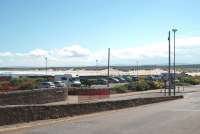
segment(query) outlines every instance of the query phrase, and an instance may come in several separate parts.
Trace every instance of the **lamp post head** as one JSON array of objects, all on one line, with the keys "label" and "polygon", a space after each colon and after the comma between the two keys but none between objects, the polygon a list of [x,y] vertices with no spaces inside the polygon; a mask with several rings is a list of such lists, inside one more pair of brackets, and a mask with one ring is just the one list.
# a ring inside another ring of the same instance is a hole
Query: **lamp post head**
[{"label": "lamp post head", "polygon": [[179,30],[177,29],[172,29],[173,32],[177,32]]}]

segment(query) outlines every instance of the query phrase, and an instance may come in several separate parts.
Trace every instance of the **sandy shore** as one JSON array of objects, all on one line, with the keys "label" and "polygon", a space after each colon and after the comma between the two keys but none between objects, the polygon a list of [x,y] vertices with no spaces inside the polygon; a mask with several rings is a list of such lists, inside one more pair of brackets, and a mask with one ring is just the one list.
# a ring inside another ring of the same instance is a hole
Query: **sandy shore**
[{"label": "sandy shore", "polygon": [[[85,76],[102,75],[107,75],[107,69],[103,70],[98,70],[100,71],[92,70],[72,70],[60,71],[48,70],[47,73],[49,75],[55,75],[72,74],[73,76],[77,75],[81,76]],[[119,75],[158,75],[162,73],[167,73],[167,71],[161,70],[162,69],[146,70],[130,71],[123,71],[115,69],[110,69],[110,75],[116,76]],[[27,71],[0,71],[0,75],[31,75],[45,75],[46,73],[46,71],[36,70],[31,70]]]}]

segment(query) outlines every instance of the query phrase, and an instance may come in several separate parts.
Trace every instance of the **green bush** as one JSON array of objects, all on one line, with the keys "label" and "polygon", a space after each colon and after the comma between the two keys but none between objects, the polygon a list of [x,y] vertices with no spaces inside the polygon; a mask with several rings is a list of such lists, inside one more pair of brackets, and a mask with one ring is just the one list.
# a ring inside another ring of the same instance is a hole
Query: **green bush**
[{"label": "green bush", "polygon": [[184,83],[194,85],[200,84],[200,77],[198,76],[193,76],[195,77],[189,76],[187,77],[185,77],[179,78],[180,83]]},{"label": "green bush", "polygon": [[150,86],[151,83],[146,82],[148,81],[142,80],[138,80],[140,81],[136,82],[136,89],[137,91],[141,91],[150,90],[151,88],[151,84]]},{"label": "green bush", "polygon": [[25,90],[37,88],[38,84],[43,81],[45,80],[42,78],[29,78],[23,77],[25,78],[16,78],[11,80],[10,83],[12,85],[15,87],[17,87],[18,90]]},{"label": "green bush", "polygon": [[118,85],[112,88],[111,89],[112,92],[117,93],[122,93],[137,91],[144,91],[154,89],[159,89],[164,87],[164,83],[161,81],[149,81],[142,79],[140,79],[140,80],[136,82],[132,82],[127,84],[122,85]]},{"label": "green bush", "polygon": [[164,88],[164,82],[162,81],[153,81],[153,86],[150,88],[155,89],[159,89]]},{"label": "green bush", "polygon": [[128,84],[124,84],[122,85],[117,85],[111,88],[111,92],[114,93],[124,93],[129,92],[128,88]]}]

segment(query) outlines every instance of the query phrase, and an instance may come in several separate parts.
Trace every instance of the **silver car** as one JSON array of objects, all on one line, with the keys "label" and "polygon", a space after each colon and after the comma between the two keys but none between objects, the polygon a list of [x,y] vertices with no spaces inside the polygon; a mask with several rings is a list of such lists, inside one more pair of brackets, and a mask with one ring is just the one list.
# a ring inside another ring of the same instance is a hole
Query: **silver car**
[{"label": "silver car", "polygon": [[55,81],[54,84],[56,87],[60,87],[61,88],[66,87],[66,84],[64,82],[60,81]]},{"label": "silver car", "polygon": [[42,82],[39,84],[39,88],[55,88],[56,87],[54,83],[52,82]]}]

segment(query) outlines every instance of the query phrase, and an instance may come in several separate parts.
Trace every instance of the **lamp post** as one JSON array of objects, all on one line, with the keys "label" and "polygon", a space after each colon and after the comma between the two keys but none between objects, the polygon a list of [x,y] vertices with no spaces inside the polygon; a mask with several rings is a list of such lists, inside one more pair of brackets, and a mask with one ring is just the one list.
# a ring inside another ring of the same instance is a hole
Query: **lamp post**
[{"label": "lamp post", "polygon": [[168,61],[169,59],[168,64],[169,62],[168,69],[168,84],[169,88],[168,86],[169,92],[169,96],[171,96],[171,50],[170,41],[171,39],[170,38],[170,30],[168,34],[169,34],[168,36],[169,48],[169,55],[168,59],[169,57]]},{"label": "lamp post", "polygon": [[175,51],[175,38],[176,32],[179,30],[176,29],[172,29],[172,30],[174,34],[174,97],[176,93],[176,82],[175,84],[176,76],[176,66],[175,68],[176,64]]},{"label": "lamp post", "polygon": [[96,58],[96,85],[97,83],[97,70],[98,72],[97,67],[98,60]]},{"label": "lamp post", "polygon": [[139,67],[139,61],[137,59],[136,64],[136,68],[135,66],[136,73],[137,78],[139,74],[138,75]]},{"label": "lamp post", "polygon": [[47,77],[47,64],[48,60],[46,56],[45,59],[45,73]]},{"label": "lamp post", "polygon": [[108,66],[107,79],[107,85],[108,89],[110,85],[110,79],[109,81],[110,77],[110,48],[108,48]]}]

